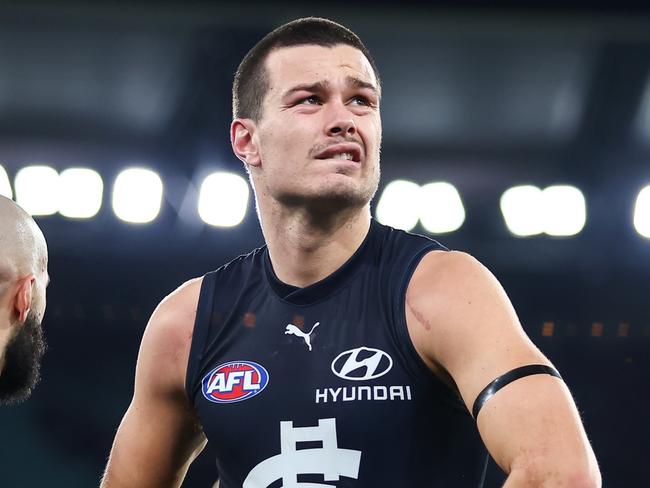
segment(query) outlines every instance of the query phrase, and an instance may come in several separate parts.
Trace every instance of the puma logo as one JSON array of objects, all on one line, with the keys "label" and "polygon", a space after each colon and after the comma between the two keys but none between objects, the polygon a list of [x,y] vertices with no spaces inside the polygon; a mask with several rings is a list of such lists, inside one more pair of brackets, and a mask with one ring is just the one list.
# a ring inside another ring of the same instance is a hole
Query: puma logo
[{"label": "puma logo", "polygon": [[312,350],[311,342],[310,341],[310,337],[314,330],[319,324],[319,322],[316,322],[309,333],[306,333],[302,331],[296,326],[292,324],[288,324],[286,327],[285,334],[293,335],[301,337],[304,339],[310,351]]}]

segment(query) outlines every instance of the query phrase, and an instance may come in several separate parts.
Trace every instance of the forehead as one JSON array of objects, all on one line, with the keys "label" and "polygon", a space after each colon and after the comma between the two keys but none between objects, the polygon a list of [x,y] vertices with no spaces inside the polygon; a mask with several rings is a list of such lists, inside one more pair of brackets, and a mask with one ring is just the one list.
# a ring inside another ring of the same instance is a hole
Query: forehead
[{"label": "forehead", "polygon": [[321,81],[334,81],[352,76],[377,86],[377,80],[369,61],[361,51],[349,45],[341,44],[330,47],[311,45],[307,45],[287,47],[274,50],[267,56],[266,65],[270,80],[270,91],[276,91],[288,88],[291,85]]}]

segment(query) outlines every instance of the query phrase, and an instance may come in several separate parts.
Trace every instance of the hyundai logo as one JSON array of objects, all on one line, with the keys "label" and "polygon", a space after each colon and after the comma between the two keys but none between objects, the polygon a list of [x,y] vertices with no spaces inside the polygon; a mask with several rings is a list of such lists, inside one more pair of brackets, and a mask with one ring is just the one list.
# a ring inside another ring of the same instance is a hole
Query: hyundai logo
[{"label": "hyundai logo", "polygon": [[354,349],[345,351],[338,355],[331,363],[331,370],[337,376],[346,380],[359,381],[375,379],[384,375],[392,368],[393,362],[391,357],[386,353],[378,349],[366,347],[361,347]]}]

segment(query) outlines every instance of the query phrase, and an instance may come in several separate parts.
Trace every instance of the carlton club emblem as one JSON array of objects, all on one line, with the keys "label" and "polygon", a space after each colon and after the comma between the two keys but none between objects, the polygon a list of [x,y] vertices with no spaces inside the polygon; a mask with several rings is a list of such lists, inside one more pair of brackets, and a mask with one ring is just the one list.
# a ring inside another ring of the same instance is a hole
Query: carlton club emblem
[{"label": "carlton club emblem", "polygon": [[[285,488],[333,488],[334,484],[326,483],[339,481],[341,477],[358,479],[361,456],[361,451],[342,448],[338,445],[336,422],[335,418],[318,419],[318,426],[300,427],[294,427],[292,421],[280,421],[280,453],[273,456],[261,462],[251,470],[243,483],[243,488],[267,488],[271,486],[281,486]],[[325,483],[304,482],[299,480],[299,476],[305,474],[320,474],[324,476]],[[305,448],[299,449],[298,445],[306,442],[320,444],[320,447]]]},{"label": "carlton club emblem", "polygon": [[378,349],[366,347],[361,347],[354,349],[345,351],[338,355],[331,363],[331,369],[334,374],[339,377],[347,380],[358,381],[364,381],[378,378],[388,373],[392,367],[393,361],[391,357],[386,353]]},{"label": "carlton club emblem", "polygon": [[258,394],[268,385],[269,379],[269,375],[266,369],[259,364],[251,361],[234,361],[219,365],[207,374],[202,381],[202,391],[205,398],[210,401],[216,403],[232,403],[246,400]]}]

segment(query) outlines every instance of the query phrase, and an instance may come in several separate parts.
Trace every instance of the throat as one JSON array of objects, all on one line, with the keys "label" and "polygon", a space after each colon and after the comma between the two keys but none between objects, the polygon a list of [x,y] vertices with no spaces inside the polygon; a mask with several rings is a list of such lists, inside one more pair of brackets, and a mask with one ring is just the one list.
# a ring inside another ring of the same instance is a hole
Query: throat
[{"label": "throat", "polygon": [[271,236],[265,236],[274,273],[280,281],[286,284],[302,288],[306,287],[324,279],[333,273],[346,263],[361,245],[368,233],[370,226],[369,211],[366,219],[358,219],[346,222],[337,227],[328,229],[297,225],[287,225]]}]

